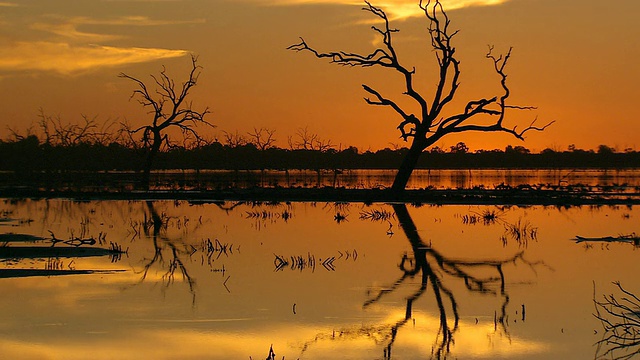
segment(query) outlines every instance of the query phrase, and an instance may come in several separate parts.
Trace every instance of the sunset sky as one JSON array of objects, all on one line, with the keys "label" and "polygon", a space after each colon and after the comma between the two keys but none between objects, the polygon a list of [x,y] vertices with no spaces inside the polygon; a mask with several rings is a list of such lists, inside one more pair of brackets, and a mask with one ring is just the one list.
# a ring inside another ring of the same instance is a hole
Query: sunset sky
[{"label": "sunset sky", "polygon": [[[128,101],[135,84],[117,76],[121,72],[146,80],[164,66],[177,81],[184,80],[190,65],[189,54],[196,54],[203,71],[192,97],[194,109],[211,108],[210,121],[218,126],[205,135],[222,139],[222,131],[243,133],[261,127],[275,129],[279,147],[287,147],[287,137],[304,127],[342,148],[353,145],[363,150],[375,150],[403,143],[396,128],[399,122],[393,110],[366,105],[361,84],[369,85],[391,99],[402,100],[402,77],[386,69],[341,67],[308,54],[285,50],[301,37],[320,51],[343,50],[368,54],[378,45],[378,36],[369,28],[375,18],[361,9],[365,2],[350,0],[17,0],[0,2],[0,139],[9,136],[7,127],[23,130],[36,121],[40,108],[69,122],[79,122],[81,115],[144,124],[149,117],[136,101]],[[536,111],[508,113],[507,125],[527,126],[537,116],[539,123],[557,121],[543,133],[529,133],[525,143],[505,134],[463,134],[444,138],[438,145],[445,148],[464,140],[472,150],[502,148],[508,145],[522,145],[537,151],[548,147],[563,151],[570,143],[579,148],[596,148],[599,144],[640,150],[640,122],[636,116],[640,79],[640,22],[640,2],[636,0],[442,0],[454,27],[461,30],[455,44],[462,69],[460,102],[496,95],[497,79],[485,55],[489,44],[502,53],[512,46],[514,50],[507,70],[514,104],[538,106]],[[400,59],[407,68],[416,67],[417,89],[430,99],[437,67],[426,33],[426,21],[415,0],[372,0],[372,4],[384,8],[392,19],[392,26],[400,30],[395,39]]]}]

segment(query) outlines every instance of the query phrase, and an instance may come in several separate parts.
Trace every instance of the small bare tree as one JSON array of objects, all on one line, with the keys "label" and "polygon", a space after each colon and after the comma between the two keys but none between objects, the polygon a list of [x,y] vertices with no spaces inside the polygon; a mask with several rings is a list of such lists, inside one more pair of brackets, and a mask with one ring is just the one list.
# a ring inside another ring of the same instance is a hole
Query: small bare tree
[{"label": "small bare tree", "polygon": [[143,170],[143,186],[149,187],[150,172],[155,158],[163,146],[172,147],[167,130],[176,128],[180,130],[184,138],[194,141],[205,141],[196,130],[197,125],[215,126],[206,120],[205,116],[210,113],[208,107],[201,111],[193,110],[191,102],[186,100],[191,90],[197,83],[202,66],[197,65],[197,57],[192,55],[191,60],[192,66],[188,79],[179,86],[169,76],[164,65],[158,76],[150,75],[155,84],[154,89],[150,89],[142,80],[121,72],[120,77],[136,82],[138,88],[132,92],[131,98],[136,98],[143,107],[150,108],[151,122],[138,128],[130,128],[129,132],[133,134],[141,132],[143,146],[146,152],[146,159]]},{"label": "small bare tree", "polygon": [[440,74],[430,102],[415,87],[414,76],[417,70],[402,65],[393,43],[393,35],[399,31],[390,27],[389,20],[385,12],[366,1],[364,9],[383,21],[383,27],[372,26],[372,29],[382,37],[382,46],[367,54],[361,54],[343,51],[321,52],[310,46],[302,37],[300,43],[289,46],[289,50],[310,52],[318,58],[327,58],[333,63],[346,66],[371,67],[377,66],[393,70],[403,78],[405,85],[404,93],[418,105],[420,111],[418,115],[407,112],[395,101],[386,97],[371,87],[363,85],[364,90],[373,97],[364,99],[369,105],[391,107],[401,118],[398,128],[404,141],[411,139],[411,145],[397,173],[392,188],[395,192],[404,190],[411,174],[424,150],[448,134],[470,131],[493,132],[503,132],[511,134],[520,140],[524,140],[524,133],[533,130],[542,131],[553,122],[540,127],[535,125],[535,120],[521,130],[503,124],[508,109],[530,110],[535,108],[528,106],[509,105],[507,101],[510,95],[505,69],[511,54],[511,48],[505,55],[495,55],[491,46],[486,56],[499,78],[502,92],[493,96],[471,100],[460,110],[446,112],[454,115],[444,115],[445,108],[454,99],[460,84],[460,61],[457,57],[453,41],[459,31],[450,29],[450,21],[439,0],[433,2],[420,0],[418,5],[424,13],[429,24],[428,30],[432,48],[436,56]]},{"label": "small bare tree", "polygon": [[311,132],[307,127],[302,128],[298,128],[294,137],[289,136],[288,141],[290,149],[295,150],[303,150],[326,151],[334,147],[330,139],[327,140],[323,139],[316,133]]},{"label": "small bare tree", "polygon": [[275,130],[267,128],[258,128],[260,129],[254,127],[253,131],[247,133],[251,140],[250,141],[256,148],[263,151],[270,148],[274,146],[276,140],[275,135]]},{"label": "small bare tree", "polygon": [[247,144],[248,142],[244,135],[240,133],[236,130],[234,133],[223,131],[224,139],[224,144],[232,148],[241,147]]},{"label": "small bare tree", "polygon": [[22,135],[17,131],[9,127],[10,135],[17,140],[21,140],[31,135],[39,137],[44,144],[52,146],[72,147],[80,144],[103,145],[107,145],[119,141],[119,135],[118,131],[113,129],[117,122],[113,120],[108,119],[104,121],[99,121],[97,116],[90,117],[83,114],[81,115],[82,121],[78,123],[64,121],[60,115],[50,115],[45,113],[44,109],[40,108],[39,111],[37,124],[30,125],[26,130],[26,135]]}]

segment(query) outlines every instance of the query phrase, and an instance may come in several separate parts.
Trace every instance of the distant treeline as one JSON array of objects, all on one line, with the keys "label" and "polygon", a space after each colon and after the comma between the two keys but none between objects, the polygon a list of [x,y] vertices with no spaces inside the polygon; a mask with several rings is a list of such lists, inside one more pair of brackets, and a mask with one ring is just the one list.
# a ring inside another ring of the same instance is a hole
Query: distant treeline
[{"label": "distant treeline", "polygon": [[[332,148],[320,150],[315,149],[286,149],[275,147],[260,150],[252,143],[233,146],[214,142],[209,144],[187,149],[179,147],[162,151],[157,158],[155,169],[216,169],[239,170],[284,169],[396,169],[407,152],[406,148],[359,152],[354,146],[341,150]],[[31,135],[20,139],[0,141],[0,170],[21,172],[46,171],[140,171],[145,154],[143,149],[137,149],[116,142],[106,145],[102,143],[79,143],[68,145],[54,145],[43,143],[35,136]],[[471,153],[463,142],[446,151],[436,148],[424,153],[418,164],[418,168],[440,169],[477,168],[640,168],[640,152],[634,151],[617,152],[602,144],[597,151],[573,149],[568,151],[556,151],[546,149],[539,153],[532,153],[524,147],[508,147],[504,150],[478,151]]]}]

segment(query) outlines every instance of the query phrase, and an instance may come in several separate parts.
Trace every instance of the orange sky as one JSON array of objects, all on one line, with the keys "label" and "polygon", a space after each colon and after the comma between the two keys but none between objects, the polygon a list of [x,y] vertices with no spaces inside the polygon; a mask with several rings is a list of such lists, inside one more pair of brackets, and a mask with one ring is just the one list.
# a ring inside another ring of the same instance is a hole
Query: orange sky
[{"label": "orange sky", "polygon": [[[211,107],[211,121],[218,126],[208,135],[222,137],[222,131],[245,132],[257,127],[275,128],[279,146],[287,147],[287,137],[303,126],[338,145],[374,150],[402,142],[396,129],[398,119],[392,110],[366,105],[361,84],[370,85],[388,97],[400,101],[402,80],[396,73],[377,69],[343,68],[315,58],[310,54],[285,50],[301,36],[320,51],[341,50],[369,53],[377,40],[370,28],[371,14],[359,10],[363,2],[351,0],[195,0],[15,1],[0,1],[0,93],[3,97],[0,109],[0,138],[8,136],[7,126],[23,129],[36,121],[39,107],[70,122],[79,121],[82,114],[103,119],[125,119],[134,124],[144,124],[145,113],[136,102],[128,101],[134,84],[116,76],[121,72],[144,78],[159,71],[164,63],[176,79],[182,79],[190,63],[188,53],[197,54],[204,70],[192,98],[196,108]],[[462,67],[461,88],[458,95],[461,102],[495,95],[496,77],[484,56],[489,43],[501,51],[515,47],[508,71],[514,104],[539,106],[537,111],[512,113],[507,124],[524,126],[537,116],[540,122],[558,121],[543,133],[529,133],[525,144],[505,134],[465,134],[444,138],[439,145],[444,148],[463,140],[473,149],[523,145],[536,151],[549,147],[562,151],[571,143],[580,148],[594,148],[598,145],[640,149],[637,137],[640,127],[634,113],[640,80],[640,47],[639,2],[635,0],[598,1],[552,0],[444,0],[454,27],[462,30],[455,45]],[[418,89],[429,98],[436,66],[425,36],[425,19],[419,15],[417,1],[383,0],[371,2],[386,9],[400,33],[394,39],[404,66],[417,68]]]}]

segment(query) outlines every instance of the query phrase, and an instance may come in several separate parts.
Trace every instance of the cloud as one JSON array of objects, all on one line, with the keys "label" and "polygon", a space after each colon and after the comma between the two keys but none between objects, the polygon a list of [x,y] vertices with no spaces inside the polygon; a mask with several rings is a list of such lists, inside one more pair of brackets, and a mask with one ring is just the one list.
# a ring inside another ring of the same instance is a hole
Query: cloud
[{"label": "cloud", "polygon": [[115,67],[127,64],[140,63],[169,58],[180,57],[190,53],[185,50],[175,50],[151,48],[140,48],[134,47],[122,48],[96,45],[90,46],[73,46],[67,43],[38,41],[39,42],[18,42],[0,48],[0,72],[35,71],[52,72],[65,75],[74,75],[102,68]]},{"label": "cloud", "polygon": [[0,2],[0,7],[17,7],[20,6],[16,3],[6,2]]},{"label": "cloud", "polygon": [[123,26],[157,26],[172,25],[195,24],[201,24],[206,22],[205,19],[177,20],[157,20],[151,19],[145,16],[124,16],[119,18],[109,19],[96,19],[85,17],[79,17],[73,18],[69,21],[78,25],[100,25]]},{"label": "cloud", "polygon": [[79,27],[89,25],[124,26],[161,26],[168,25],[189,24],[204,23],[205,19],[183,20],[154,20],[144,16],[126,16],[112,19],[95,19],[87,17],[76,17],[62,20],[57,23],[45,22],[36,22],[29,27],[34,30],[39,30],[51,33],[71,40],[78,41],[93,42],[91,43],[110,41],[122,38],[121,36],[85,32],[78,30]]},{"label": "cloud", "polygon": [[77,42],[89,42],[94,43],[98,42],[111,41],[120,38],[119,36],[104,34],[91,33],[79,31],[77,28],[77,24],[71,23],[52,24],[46,23],[35,23],[30,26],[31,29],[48,32]]},{"label": "cloud", "polygon": [[[379,1],[372,1],[372,5],[383,9],[388,14],[390,18],[395,20],[400,19],[404,19],[425,15],[419,7],[416,0],[381,0]],[[333,4],[338,5],[364,5],[364,1],[356,0],[269,0],[269,4],[286,6],[293,5]],[[452,10],[475,6],[491,6],[505,3],[511,0],[442,0],[445,10]],[[251,0],[266,3],[268,2],[264,0]]]},{"label": "cloud", "polygon": [[102,19],[84,16],[68,17],[53,15],[46,15],[26,26],[19,39],[0,39],[0,75],[14,75],[19,73],[46,72],[68,75],[77,75],[103,68],[117,67],[126,64],[142,63],[162,59],[180,57],[190,53],[186,50],[175,50],[159,48],[135,47],[119,47],[117,41],[128,37],[131,32],[121,32],[117,34],[106,32],[88,31],[86,27],[149,26],[160,26],[182,24],[204,23],[204,19],[182,20],[155,20],[145,16],[125,16]]}]

